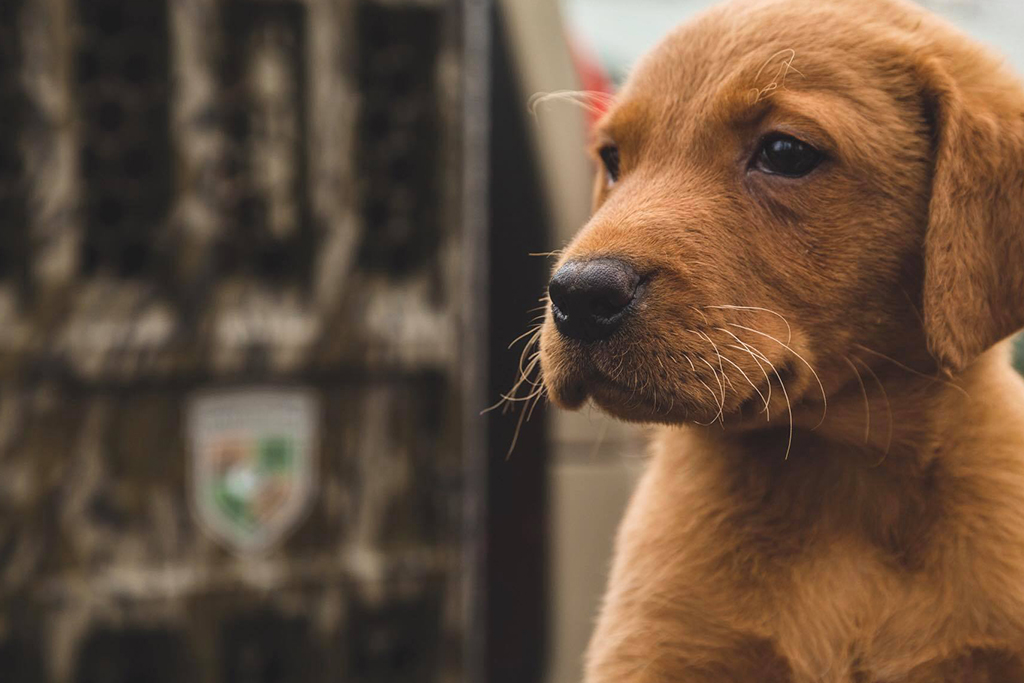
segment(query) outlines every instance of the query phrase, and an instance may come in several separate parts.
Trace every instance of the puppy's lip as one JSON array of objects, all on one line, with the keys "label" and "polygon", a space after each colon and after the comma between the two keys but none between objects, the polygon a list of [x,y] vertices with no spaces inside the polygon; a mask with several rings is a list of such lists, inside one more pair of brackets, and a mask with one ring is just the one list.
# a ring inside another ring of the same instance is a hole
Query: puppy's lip
[{"label": "puppy's lip", "polygon": [[566,408],[570,410],[575,410],[581,407],[589,397],[590,393],[582,380],[576,379],[572,379],[562,384],[557,391],[558,402]]},{"label": "puppy's lip", "polygon": [[587,358],[576,370],[571,377],[560,382],[552,391],[559,404],[568,409],[573,410],[580,408],[586,401],[598,393],[608,396],[629,396],[629,389],[609,378],[598,369],[591,359]]}]

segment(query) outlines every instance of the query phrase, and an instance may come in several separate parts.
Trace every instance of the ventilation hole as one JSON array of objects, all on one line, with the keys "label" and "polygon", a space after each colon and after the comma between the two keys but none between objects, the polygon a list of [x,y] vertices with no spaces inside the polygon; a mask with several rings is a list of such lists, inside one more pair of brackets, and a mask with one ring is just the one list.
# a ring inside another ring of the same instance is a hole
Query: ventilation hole
[{"label": "ventilation hole", "polygon": [[149,78],[151,69],[150,63],[148,59],[145,55],[137,54],[129,57],[125,63],[123,71],[125,79],[130,83],[135,84],[140,84],[144,82]]},{"label": "ventilation hole", "polygon": [[100,128],[108,132],[115,132],[121,127],[124,120],[124,113],[119,103],[112,101],[105,101],[98,107],[97,116],[97,122]]},{"label": "ventilation hole", "polygon": [[80,138],[79,161],[82,172],[83,194],[90,202],[81,249],[83,267],[91,272],[100,269],[121,277],[143,277],[152,257],[149,250],[161,225],[166,221],[171,199],[171,163],[169,129],[169,48],[167,3],[132,0],[74,0],[80,24],[74,28],[80,44],[86,47],[76,54],[75,77],[80,101],[88,104]]},{"label": "ventilation hole", "polygon": [[148,258],[149,254],[146,245],[139,243],[132,243],[123,247],[121,251],[119,267],[119,274],[123,277],[127,278],[138,277],[144,273],[148,265]]},{"label": "ventilation hole", "polygon": [[108,227],[117,227],[123,219],[125,214],[123,205],[119,200],[112,198],[102,198],[97,202],[94,213],[95,221],[101,225]]},{"label": "ventilation hole", "polygon": [[137,179],[147,175],[152,171],[152,161],[147,151],[143,148],[129,149],[123,156],[122,168],[126,176],[133,179]]}]

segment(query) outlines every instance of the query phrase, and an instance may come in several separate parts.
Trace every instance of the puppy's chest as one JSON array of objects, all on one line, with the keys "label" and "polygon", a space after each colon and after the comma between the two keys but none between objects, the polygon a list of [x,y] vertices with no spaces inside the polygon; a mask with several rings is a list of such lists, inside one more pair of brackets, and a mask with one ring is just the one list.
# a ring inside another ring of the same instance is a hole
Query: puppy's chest
[{"label": "puppy's chest", "polygon": [[873,683],[1024,683],[1024,658],[1006,650],[996,649],[973,649],[967,648],[951,656],[943,657],[917,666],[906,672],[873,673],[869,667],[862,667],[869,662],[860,663],[848,673],[834,677],[793,678],[792,683]]},{"label": "puppy's chest", "polygon": [[863,550],[859,554],[848,547],[795,567],[791,589],[779,597],[771,626],[775,650],[791,671],[790,683],[1024,683],[1024,645],[1013,627],[990,629],[982,625],[1014,619],[1004,611],[1007,600],[974,592],[974,600],[950,600],[950,592],[964,593],[962,584],[957,591],[949,583],[907,574]]}]

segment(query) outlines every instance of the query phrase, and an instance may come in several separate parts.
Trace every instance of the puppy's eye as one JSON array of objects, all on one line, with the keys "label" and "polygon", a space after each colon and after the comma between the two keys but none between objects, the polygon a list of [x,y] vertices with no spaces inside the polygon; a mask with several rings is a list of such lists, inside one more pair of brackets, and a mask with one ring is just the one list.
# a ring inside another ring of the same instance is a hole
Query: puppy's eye
[{"label": "puppy's eye", "polygon": [[824,155],[811,145],[788,135],[778,134],[767,137],[764,141],[755,160],[756,165],[762,172],[793,178],[803,177],[815,169],[824,160]]},{"label": "puppy's eye", "polygon": [[620,168],[619,151],[617,147],[611,143],[600,148],[599,154],[604,165],[606,173],[607,185],[612,185],[619,180]]}]

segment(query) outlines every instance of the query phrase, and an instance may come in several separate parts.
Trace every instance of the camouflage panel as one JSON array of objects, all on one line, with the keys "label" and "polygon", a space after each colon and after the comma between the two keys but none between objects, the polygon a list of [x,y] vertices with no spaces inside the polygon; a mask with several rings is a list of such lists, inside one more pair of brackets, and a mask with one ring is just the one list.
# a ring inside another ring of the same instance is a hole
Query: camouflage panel
[{"label": "camouflage panel", "polygon": [[[459,341],[462,248],[461,7],[457,2],[336,0],[3,0],[0,16],[0,110],[10,114],[0,134],[0,669],[4,683],[158,681],[455,681],[464,679],[463,389]],[[200,524],[192,504],[190,405],[208,392],[254,388],[301,392],[310,398],[315,446],[259,434],[241,450],[257,459],[219,480],[222,508],[248,524],[271,518],[301,472],[296,459],[310,454],[309,491],[301,516],[253,553],[239,552]]]}]

